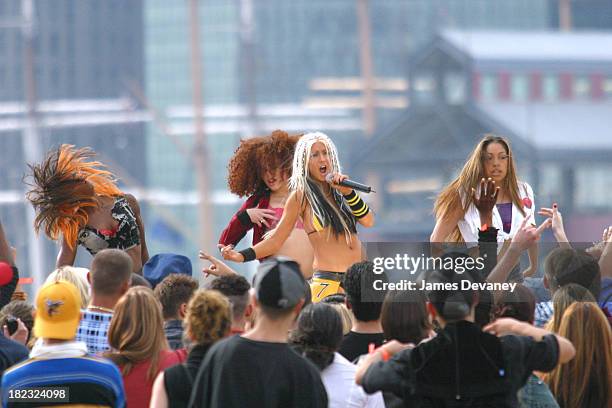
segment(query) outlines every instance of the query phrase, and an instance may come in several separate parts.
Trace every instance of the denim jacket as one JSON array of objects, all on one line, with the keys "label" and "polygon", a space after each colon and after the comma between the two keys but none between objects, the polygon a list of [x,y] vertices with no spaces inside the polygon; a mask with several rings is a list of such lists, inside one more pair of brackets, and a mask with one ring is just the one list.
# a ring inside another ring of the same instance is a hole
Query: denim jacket
[{"label": "denim jacket", "polygon": [[559,408],[558,404],[551,392],[547,384],[545,383],[536,376],[532,374],[523,388],[520,389],[518,393],[519,403],[521,408]]}]

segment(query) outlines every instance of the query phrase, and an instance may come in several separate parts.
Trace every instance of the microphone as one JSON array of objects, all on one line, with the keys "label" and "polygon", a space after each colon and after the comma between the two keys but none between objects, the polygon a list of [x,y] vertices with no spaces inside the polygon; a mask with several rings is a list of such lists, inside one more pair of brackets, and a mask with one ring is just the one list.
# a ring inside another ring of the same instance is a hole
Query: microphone
[{"label": "microphone", "polygon": [[[339,185],[357,190],[366,193],[375,192],[371,187],[354,181],[347,179],[340,182]],[[333,184],[333,175],[334,174],[330,173],[326,175],[325,179],[327,183]]]}]

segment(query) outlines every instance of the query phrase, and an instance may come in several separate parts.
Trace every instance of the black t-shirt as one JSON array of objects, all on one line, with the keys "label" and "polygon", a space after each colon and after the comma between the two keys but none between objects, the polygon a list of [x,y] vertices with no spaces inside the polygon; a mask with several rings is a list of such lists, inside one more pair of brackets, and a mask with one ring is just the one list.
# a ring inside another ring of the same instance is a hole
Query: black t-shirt
[{"label": "black t-shirt", "polygon": [[254,407],[280,408],[291,407],[326,408],[328,403],[327,395],[319,373],[315,366],[292,350],[286,343],[275,343],[255,341],[237,335],[217,343],[208,351],[195,379],[189,407],[226,408],[243,408]]},{"label": "black t-shirt", "polygon": [[164,371],[164,384],[168,397],[168,408],[178,408],[187,407],[189,401],[193,383],[198,372],[200,366],[205,356],[211,345],[202,345],[198,344],[191,349],[185,363],[172,366]]},{"label": "black t-shirt", "polygon": [[27,348],[19,343],[7,338],[2,334],[0,332],[0,378],[4,371],[17,363],[24,360],[28,358],[29,352]]},{"label": "black t-shirt", "polygon": [[517,391],[523,387],[532,371],[548,372],[556,366],[559,354],[558,345],[555,335],[547,335],[539,342],[530,337],[510,335],[499,338],[480,331],[473,323],[462,322],[457,325],[447,326],[435,339],[399,353],[387,362],[378,362],[369,367],[363,379],[362,386],[367,393],[379,391],[391,392],[406,401],[410,401],[418,406],[455,407],[490,407],[501,408],[518,406]]},{"label": "black t-shirt", "polygon": [[374,343],[376,348],[380,346],[384,343],[384,333],[359,333],[351,331],[346,335],[345,335],[338,351],[343,357],[352,362],[360,356],[369,352],[369,344]]}]

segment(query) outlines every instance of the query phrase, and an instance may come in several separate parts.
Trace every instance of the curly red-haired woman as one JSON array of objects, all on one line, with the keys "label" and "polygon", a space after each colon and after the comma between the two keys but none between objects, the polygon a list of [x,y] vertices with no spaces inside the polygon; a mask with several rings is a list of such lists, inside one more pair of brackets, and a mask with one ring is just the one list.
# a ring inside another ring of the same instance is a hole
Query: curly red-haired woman
[{"label": "curly red-haired woman", "polygon": [[[221,234],[219,244],[225,247],[229,245],[235,246],[252,227],[253,231],[253,245],[259,243],[273,231],[281,218],[289,192],[288,184],[295,147],[301,135],[290,135],[283,131],[277,130],[270,135],[242,140],[228,166],[228,184],[231,192],[241,197],[249,196]],[[287,239],[275,255],[285,255],[297,261],[305,277],[310,278],[313,268],[313,251],[301,221],[298,221]]]}]

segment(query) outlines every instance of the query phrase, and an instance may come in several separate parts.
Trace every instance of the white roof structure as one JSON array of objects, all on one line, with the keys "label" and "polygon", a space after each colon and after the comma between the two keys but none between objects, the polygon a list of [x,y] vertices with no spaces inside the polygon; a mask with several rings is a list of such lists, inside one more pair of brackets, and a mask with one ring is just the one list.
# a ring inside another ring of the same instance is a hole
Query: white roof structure
[{"label": "white roof structure", "polygon": [[537,31],[469,31],[445,30],[441,32],[440,37],[462,52],[477,60],[523,60],[548,62],[553,61],[571,61],[584,63],[597,62],[612,62],[612,33],[587,31],[581,32]]},{"label": "white roof structure", "polygon": [[510,103],[482,103],[477,106],[495,120],[502,124],[531,144],[534,145],[544,153],[548,150],[564,150],[574,152],[585,151],[612,150],[612,103],[573,102],[574,103],[532,103],[528,104]]}]

